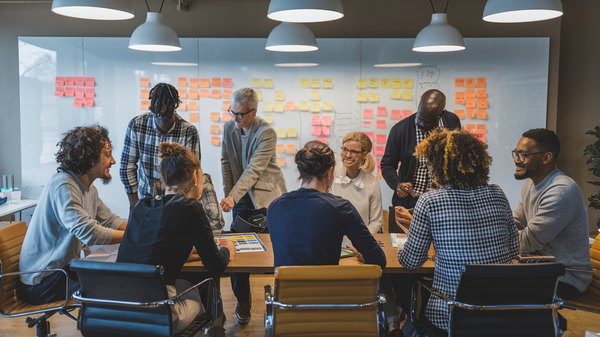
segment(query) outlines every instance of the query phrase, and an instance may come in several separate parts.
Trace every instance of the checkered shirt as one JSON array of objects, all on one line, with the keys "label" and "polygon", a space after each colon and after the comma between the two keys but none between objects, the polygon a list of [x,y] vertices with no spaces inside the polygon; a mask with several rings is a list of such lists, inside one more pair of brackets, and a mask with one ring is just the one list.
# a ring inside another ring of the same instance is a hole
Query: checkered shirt
[{"label": "checkered shirt", "polygon": [[221,206],[220,206],[214,186],[212,183],[210,175],[204,173],[204,180],[203,189],[200,201],[204,209],[210,223],[213,234],[219,234],[224,226],[225,224]]},{"label": "checkered shirt", "polygon": [[[427,260],[429,247],[432,241],[437,254],[434,275],[433,288],[451,298],[455,297],[460,277],[461,266],[468,264],[510,264],[512,259],[519,253],[518,231],[514,222],[509,202],[500,187],[496,185],[485,185],[472,190],[456,190],[447,185],[427,193],[419,198],[414,211],[414,215],[404,249],[398,252],[399,263],[410,270],[418,268]],[[433,295],[429,301],[425,314],[432,323],[441,329],[449,330],[449,308],[445,301]]]},{"label": "checkered shirt", "polygon": [[172,142],[180,144],[190,149],[200,158],[200,146],[198,129],[175,113],[175,123],[167,133],[161,131],[154,122],[153,114],[149,112],[132,119],[127,128],[121,159],[120,172],[121,180],[125,187],[126,193],[138,193],[141,198],[150,197],[164,194],[164,188],[161,188],[159,167],[160,161],[158,156],[160,142]]},{"label": "checkered shirt", "polygon": [[[425,160],[420,156],[416,160],[416,167],[413,184],[413,189],[417,195],[421,195],[426,192],[432,190],[431,180],[429,176],[429,171],[426,164]],[[423,130],[416,125],[416,144],[419,144],[426,138],[430,135],[431,131],[427,132],[423,132]],[[439,125],[440,128],[444,128],[443,122],[440,117],[438,126]]]}]

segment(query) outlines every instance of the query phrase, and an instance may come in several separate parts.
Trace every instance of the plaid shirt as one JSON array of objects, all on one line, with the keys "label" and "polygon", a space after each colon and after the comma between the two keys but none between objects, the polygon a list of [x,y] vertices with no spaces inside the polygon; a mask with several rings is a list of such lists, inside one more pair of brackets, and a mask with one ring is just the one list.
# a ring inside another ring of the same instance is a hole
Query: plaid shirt
[{"label": "plaid shirt", "polygon": [[[429,171],[426,164],[425,160],[421,156],[417,158],[417,164],[414,177],[413,188],[417,195],[421,195],[431,190],[432,188],[431,180],[429,176]],[[418,126],[415,118],[416,130],[416,144],[418,145],[426,138],[430,135],[431,131],[425,132]],[[441,117],[438,124],[440,128],[444,128],[444,126]]]},{"label": "plaid shirt", "polygon": [[[132,119],[127,128],[121,159],[120,174],[121,180],[125,187],[126,193],[138,193],[141,198],[150,197],[163,194],[165,189],[161,188],[159,167],[160,161],[158,156],[160,142],[172,142],[180,144],[190,149],[200,158],[200,145],[198,131],[193,125],[184,120],[175,112],[175,123],[167,133],[161,131],[154,122],[153,114],[149,112]],[[137,166],[139,161],[141,165]]]},{"label": "plaid shirt", "polygon": [[[509,203],[500,187],[496,185],[485,185],[472,190],[456,190],[447,185],[437,190],[429,192],[419,198],[414,211],[414,215],[404,249],[398,251],[399,262],[405,267],[412,270],[420,267],[427,260],[429,247],[432,241],[437,254],[434,275],[433,288],[451,298],[455,297],[460,277],[461,266],[468,264],[510,264],[519,251],[518,233]],[[426,315],[433,324],[442,329],[449,330],[449,308],[445,301],[438,297],[432,295],[426,309]]]},{"label": "plaid shirt", "polygon": [[214,186],[211,179],[210,175],[204,173],[204,180],[203,189],[200,201],[204,209],[209,221],[212,230],[214,234],[219,234],[224,226],[225,224],[221,206],[218,200]]}]

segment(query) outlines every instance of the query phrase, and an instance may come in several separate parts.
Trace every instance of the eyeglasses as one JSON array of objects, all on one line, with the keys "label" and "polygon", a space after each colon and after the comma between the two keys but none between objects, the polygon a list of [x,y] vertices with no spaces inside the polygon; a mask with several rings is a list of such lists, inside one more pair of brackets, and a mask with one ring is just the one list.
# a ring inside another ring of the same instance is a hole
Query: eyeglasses
[{"label": "eyeglasses", "polygon": [[513,150],[512,152],[512,156],[514,160],[517,156],[518,155],[520,161],[522,162],[525,160],[525,156],[536,154],[545,153],[549,151],[543,151],[526,153],[526,152],[519,151]]},{"label": "eyeglasses", "polygon": [[238,117],[242,118],[246,115],[257,109],[252,109],[244,113],[237,113],[231,110],[231,107],[229,107],[227,111],[228,111],[232,118],[236,118]]},{"label": "eyeglasses", "polygon": [[341,152],[344,153],[351,153],[349,154],[353,157],[359,156],[358,155],[366,152],[363,151],[360,151],[350,150],[342,146],[341,148]]}]

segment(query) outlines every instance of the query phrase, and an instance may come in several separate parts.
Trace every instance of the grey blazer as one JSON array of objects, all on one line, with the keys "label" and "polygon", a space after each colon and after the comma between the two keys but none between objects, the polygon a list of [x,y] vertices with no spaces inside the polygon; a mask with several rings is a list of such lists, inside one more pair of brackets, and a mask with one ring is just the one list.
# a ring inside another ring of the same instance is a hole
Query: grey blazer
[{"label": "grey blazer", "polygon": [[225,123],[222,147],[221,167],[222,171],[225,196],[232,196],[236,203],[247,193],[249,193],[256,208],[268,207],[273,200],[287,192],[285,180],[282,172],[276,162],[276,149],[277,137],[275,129],[261,118],[255,116],[255,120],[251,127],[245,149],[242,149],[241,131],[237,128],[233,119]]}]

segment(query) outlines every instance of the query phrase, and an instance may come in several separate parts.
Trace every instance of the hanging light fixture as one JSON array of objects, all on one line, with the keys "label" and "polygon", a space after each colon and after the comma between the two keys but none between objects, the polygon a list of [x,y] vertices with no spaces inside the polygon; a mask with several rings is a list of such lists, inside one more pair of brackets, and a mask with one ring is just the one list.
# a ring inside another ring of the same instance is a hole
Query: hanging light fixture
[{"label": "hanging light fixture", "polygon": [[133,8],[130,0],[53,0],[51,11],[57,14],[75,18],[98,20],[122,20],[134,18]]},{"label": "hanging light fixture", "polygon": [[518,23],[540,21],[556,18],[563,15],[563,8],[560,0],[488,0],[484,9],[483,16],[483,21],[498,23]]},{"label": "hanging light fixture", "polygon": [[285,22],[306,23],[331,21],[339,19],[344,16],[341,0],[271,0],[269,5],[267,17],[273,20]]},{"label": "hanging light fixture", "polygon": [[282,22],[272,30],[268,37],[265,49],[270,51],[287,52],[305,52],[318,50],[318,48],[315,36],[309,28],[303,24],[297,23]]},{"label": "hanging light fixture", "polygon": [[146,0],[148,10],[146,22],[135,29],[131,36],[129,44],[130,49],[145,51],[164,52],[177,51],[181,50],[180,42],[178,37],[174,30],[169,27],[162,22],[162,5],[164,4],[164,0],[162,2],[159,12],[151,12]]},{"label": "hanging light fixture", "polygon": [[374,67],[410,67],[422,65],[419,55],[410,49],[410,42],[405,43],[405,42],[398,40],[391,40],[386,42],[377,56],[375,62]]},{"label": "hanging light fixture", "polygon": [[431,0],[430,1],[433,11],[431,23],[419,32],[413,44],[413,51],[420,52],[447,52],[464,50],[465,49],[463,37],[457,29],[448,23],[446,11],[448,6],[449,0],[447,2],[444,13],[436,13]]},{"label": "hanging light fixture", "polygon": [[308,53],[275,53],[274,58],[274,66],[279,67],[311,67],[318,66],[319,52],[321,51],[315,51]]}]

